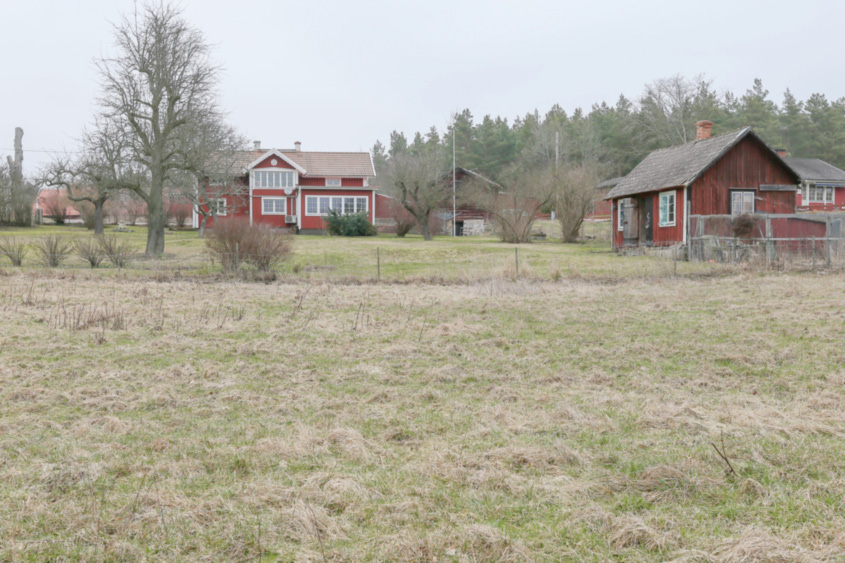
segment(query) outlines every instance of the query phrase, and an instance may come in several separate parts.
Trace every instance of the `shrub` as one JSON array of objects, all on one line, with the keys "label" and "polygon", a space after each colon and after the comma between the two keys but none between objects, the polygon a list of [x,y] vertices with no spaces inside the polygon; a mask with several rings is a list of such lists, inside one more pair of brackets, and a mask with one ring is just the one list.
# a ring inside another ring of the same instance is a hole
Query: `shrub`
[{"label": "shrub", "polygon": [[0,254],[3,254],[8,257],[14,266],[21,266],[24,259],[28,251],[28,247],[24,241],[20,241],[13,237],[0,237]]},{"label": "shrub", "polygon": [[66,197],[58,191],[53,191],[46,196],[44,204],[44,216],[52,218],[57,225],[62,225],[66,223],[68,201]]},{"label": "shrub", "polygon": [[328,233],[333,236],[373,236],[377,235],[377,228],[368,221],[366,213],[349,214],[343,215],[334,210],[330,210],[329,215],[325,218]]},{"label": "shrub", "polygon": [[224,271],[230,272],[237,271],[240,267],[241,262],[247,262],[260,271],[268,271],[274,266],[288,257],[290,253],[290,235],[286,234],[266,225],[249,225],[248,219],[234,218],[216,221],[212,230],[206,240],[207,251],[219,261]]},{"label": "shrub", "polygon": [[87,201],[80,201],[75,204],[75,207],[79,213],[83,226],[88,230],[94,230],[96,221],[95,210],[95,206],[91,203]]},{"label": "shrub", "polygon": [[408,213],[400,216],[398,213],[394,218],[396,222],[396,236],[401,238],[406,236],[416,225],[416,219]]},{"label": "shrub", "polygon": [[77,255],[89,264],[91,268],[97,268],[105,258],[105,254],[101,244],[97,239],[91,238],[85,239],[78,239],[74,245]]},{"label": "shrub", "polygon": [[176,227],[180,229],[185,227],[187,220],[191,213],[190,209],[185,204],[170,204],[168,211],[168,215],[173,221]]},{"label": "shrub", "polygon": [[751,214],[745,213],[734,218],[732,222],[733,233],[735,237],[746,237],[751,235],[757,223],[757,217]]},{"label": "shrub", "polygon": [[62,237],[50,235],[36,241],[33,245],[37,253],[40,254],[43,264],[48,267],[58,267],[65,260],[72,249],[73,245]]},{"label": "shrub", "polygon": [[128,263],[130,258],[134,252],[132,247],[128,241],[120,238],[114,234],[110,235],[99,235],[98,242],[103,253],[116,268],[124,268]]}]

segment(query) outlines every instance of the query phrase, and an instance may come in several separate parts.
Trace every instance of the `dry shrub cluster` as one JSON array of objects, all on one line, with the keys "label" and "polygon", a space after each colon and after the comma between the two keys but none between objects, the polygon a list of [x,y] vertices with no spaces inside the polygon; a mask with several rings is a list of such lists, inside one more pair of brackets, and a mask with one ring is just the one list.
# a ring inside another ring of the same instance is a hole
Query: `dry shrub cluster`
[{"label": "dry shrub cluster", "polygon": [[206,249],[221,265],[224,271],[231,272],[239,270],[242,263],[251,264],[257,271],[268,272],[290,256],[292,242],[291,235],[266,225],[250,225],[248,220],[239,218],[230,218],[225,220],[218,220],[206,238]]},{"label": "dry shrub cluster", "polygon": [[13,266],[20,267],[28,251],[28,246],[26,242],[13,237],[0,237],[0,252],[10,260]]}]

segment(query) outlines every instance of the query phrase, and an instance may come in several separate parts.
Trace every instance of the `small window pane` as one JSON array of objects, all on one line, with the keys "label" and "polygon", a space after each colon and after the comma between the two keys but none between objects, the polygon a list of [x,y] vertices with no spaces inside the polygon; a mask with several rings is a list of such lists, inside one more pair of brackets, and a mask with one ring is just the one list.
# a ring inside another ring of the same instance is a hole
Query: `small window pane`
[{"label": "small window pane", "polygon": [[363,197],[359,197],[356,201],[357,201],[356,206],[356,211],[359,213],[366,212],[367,210],[367,198]]},{"label": "small window pane", "polygon": [[329,197],[320,197],[319,204],[320,202],[320,215],[327,215],[329,211],[330,207],[330,201],[331,201]]},{"label": "small window pane", "polygon": [[307,205],[307,213],[312,214],[317,214],[318,209],[317,208],[317,197],[308,197],[306,201]]},{"label": "small window pane", "polygon": [[263,213],[268,214],[268,213],[272,213],[272,200],[267,199],[263,199]]},{"label": "small window pane", "polygon": [[344,214],[355,214],[355,199],[350,197],[346,197],[348,198],[344,198]]},{"label": "small window pane", "polygon": [[332,200],[332,210],[333,210],[338,213],[342,213],[343,209],[343,198],[341,197],[333,197]]}]

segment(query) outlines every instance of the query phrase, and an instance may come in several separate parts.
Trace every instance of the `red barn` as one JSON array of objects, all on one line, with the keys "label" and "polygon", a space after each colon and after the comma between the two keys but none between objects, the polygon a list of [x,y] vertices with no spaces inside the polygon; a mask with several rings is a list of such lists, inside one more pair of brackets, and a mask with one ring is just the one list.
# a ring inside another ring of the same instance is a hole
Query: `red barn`
[{"label": "red barn", "polygon": [[779,155],[765,144],[749,127],[714,137],[709,136],[712,122],[702,121],[697,124],[697,140],[685,144],[655,151],[649,155],[610,191],[607,197],[612,203],[613,249],[634,246],[669,246],[688,242],[690,215],[738,215],[747,213],[794,214],[796,206],[796,191],[801,178]]},{"label": "red barn", "polygon": [[[370,187],[370,179],[376,175],[370,154],[366,152],[307,152],[301,150],[301,144],[297,142],[294,149],[262,149],[257,141],[254,150],[241,153],[238,167],[243,172],[235,180],[235,189],[224,188],[220,182],[220,197],[215,200],[217,221],[224,217],[248,217],[251,224],[265,224],[298,232],[317,234],[325,231],[325,218],[332,209],[342,214],[365,213],[372,223],[375,217],[375,187]],[[214,178],[205,180],[207,191],[213,192],[217,183]],[[200,218],[196,208],[193,215],[194,228],[199,226]]]}]

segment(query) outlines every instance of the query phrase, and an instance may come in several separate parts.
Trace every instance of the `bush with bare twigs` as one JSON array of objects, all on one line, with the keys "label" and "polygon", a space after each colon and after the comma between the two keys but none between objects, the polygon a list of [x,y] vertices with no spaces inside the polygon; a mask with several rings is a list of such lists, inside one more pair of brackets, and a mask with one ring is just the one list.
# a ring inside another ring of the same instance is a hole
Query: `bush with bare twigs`
[{"label": "bush with bare twigs", "polygon": [[134,250],[129,242],[113,234],[111,235],[103,235],[98,238],[98,242],[103,253],[116,268],[123,268],[128,264],[130,257],[134,254]]},{"label": "bush with bare twigs", "polygon": [[181,204],[171,204],[168,209],[168,215],[178,229],[184,228],[191,213],[190,209],[187,205]]},{"label": "bush with bare twigs", "polygon": [[0,237],[0,254],[3,254],[8,257],[14,266],[21,266],[24,259],[28,251],[28,247],[25,241],[18,240],[14,237]]},{"label": "bush with bare twigs", "polygon": [[75,243],[74,247],[77,255],[89,264],[90,268],[98,268],[106,256],[103,247],[97,239],[91,238],[86,239],[78,239]]},{"label": "bush with bare twigs", "polygon": [[72,243],[62,237],[50,235],[46,237],[39,239],[33,243],[33,246],[40,257],[43,264],[48,267],[58,267],[64,262],[71,251],[73,247]]},{"label": "bush with bare twigs", "polygon": [[291,250],[291,240],[289,235],[266,225],[250,225],[246,219],[231,219],[217,221],[210,235],[206,240],[206,247],[208,252],[219,261],[224,271],[233,272],[238,270],[243,261],[250,264],[260,271],[268,271],[288,257]]}]

